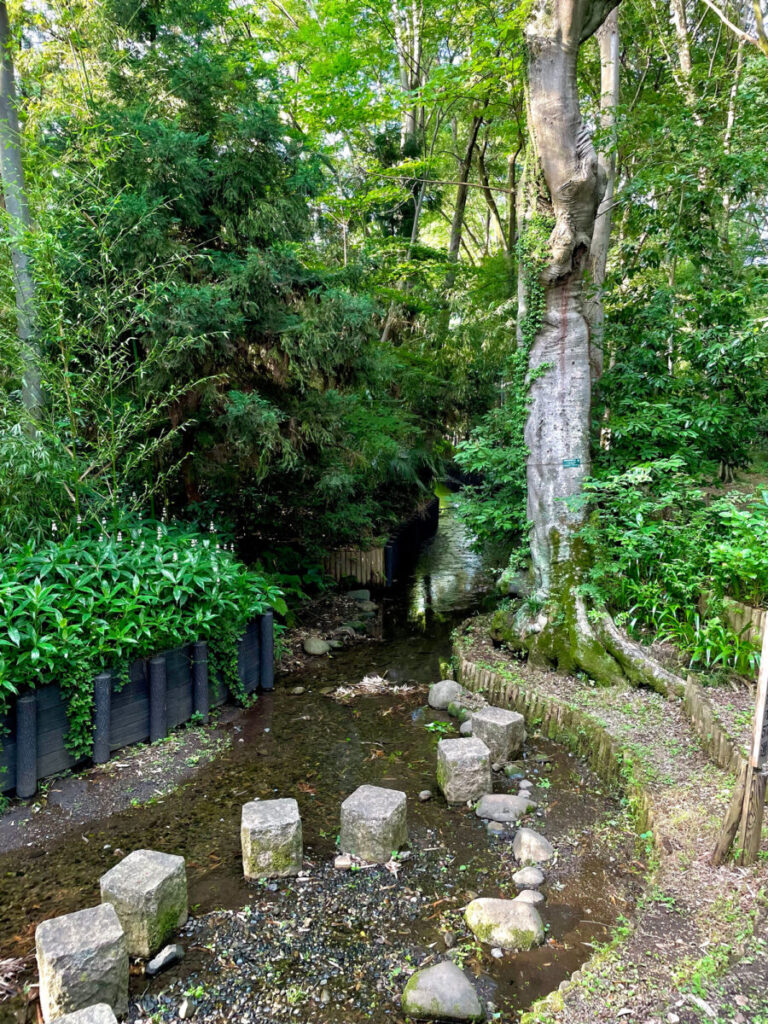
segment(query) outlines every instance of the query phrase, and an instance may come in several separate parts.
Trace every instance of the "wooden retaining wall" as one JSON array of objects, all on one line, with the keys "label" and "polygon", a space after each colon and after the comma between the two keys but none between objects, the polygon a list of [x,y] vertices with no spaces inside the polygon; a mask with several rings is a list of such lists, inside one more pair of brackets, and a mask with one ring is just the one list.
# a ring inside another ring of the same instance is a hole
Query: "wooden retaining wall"
[{"label": "wooden retaining wall", "polygon": [[325,558],[323,563],[325,571],[338,582],[346,578],[353,578],[362,585],[369,586],[387,586],[387,580],[384,547],[372,548],[366,550],[347,547],[335,551]]},{"label": "wooden retaining wall", "polygon": [[[727,597],[723,601],[723,609],[725,620],[732,629],[747,640],[760,645],[765,628],[768,615],[768,609],[751,606]],[[704,615],[711,596],[709,593],[703,593],[699,599],[699,609]]]},{"label": "wooden retaining wall", "polygon": [[[525,690],[521,685],[458,655],[457,680],[468,689],[482,693],[492,704],[508,707],[523,714],[527,720],[541,722],[541,731],[550,738],[573,746],[575,742],[578,753],[586,759],[601,777],[610,779],[618,774],[624,757],[619,744],[601,725],[586,712],[572,708],[553,697]],[[747,760],[746,753],[728,732],[706,696],[706,691],[689,676],[683,696],[684,710],[705,752],[720,767],[739,775]],[[644,827],[652,828],[652,812],[643,791],[639,789],[631,795],[641,810],[641,824],[645,821]]]},{"label": "wooden retaining wall", "polygon": [[412,565],[421,544],[435,534],[439,523],[439,500],[436,496],[422,512],[416,513],[397,528],[384,546],[365,549],[346,547],[330,553],[323,561],[324,570],[338,582],[347,579],[353,579],[360,585],[390,587],[406,574]]},{"label": "wooden retaining wall", "polygon": [[[216,677],[209,680],[207,643],[195,643],[132,662],[127,680],[120,686],[108,671],[94,681],[94,761],[101,764],[122,747],[160,738],[198,713],[206,722],[210,708],[223,704],[232,695]],[[42,687],[20,698],[0,723],[0,793],[16,789],[19,796],[26,798],[34,794],[38,780],[74,767],[79,764],[65,748],[65,739],[68,729],[65,703],[59,684]],[[274,683],[274,613],[268,612],[249,624],[238,646],[238,674],[244,690],[249,694],[259,689],[272,690]]]},{"label": "wooden retaining wall", "polygon": [[522,713],[528,723],[536,723],[544,735],[567,746],[586,760],[597,774],[609,783],[619,784],[627,796],[634,811],[638,826],[642,830],[652,830],[654,825],[651,803],[644,789],[622,767],[628,760],[629,754],[613,736],[589,713],[570,706],[554,697],[526,689],[519,684],[470,661],[458,653],[457,680],[468,689],[483,694],[490,703]]}]

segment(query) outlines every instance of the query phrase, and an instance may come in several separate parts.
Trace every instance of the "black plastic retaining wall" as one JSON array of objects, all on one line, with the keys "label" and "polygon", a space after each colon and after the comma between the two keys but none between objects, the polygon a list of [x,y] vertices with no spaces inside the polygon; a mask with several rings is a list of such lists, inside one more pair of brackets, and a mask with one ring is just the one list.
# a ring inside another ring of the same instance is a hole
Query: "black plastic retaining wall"
[{"label": "black plastic retaining wall", "polygon": [[[104,763],[117,750],[131,744],[159,739],[198,712],[207,723],[210,708],[224,703],[230,696],[228,689],[218,680],[209,680],[207,643],[195,643],[134,662],[130,667],[128,681],[117,689],[109,672],[101,673],[94,682],[94,739],[93,762]],[[18,797],[27,798],[35,794],[38,780],[73,767],[78,763],[66,750],[64,740],[68,730],[65,704],[58,684],[53,684],[19,697],[4,721],[0,720],[0,792],[16,790]],[[238,647],[238,672],[245,691],[251,693],[258,689],[271,690],[274,684],[274,614],[269,611],[249,624]]]},{"label": "black plastic retaining wall", "polygon": [[390,587],[406,575],[412,568],[422,543],[436,533],[439,523],[439,500],[436,496],[422,513],[416,513],[409,519],[399,526],[387,543],[385,549],[386,586]]}]

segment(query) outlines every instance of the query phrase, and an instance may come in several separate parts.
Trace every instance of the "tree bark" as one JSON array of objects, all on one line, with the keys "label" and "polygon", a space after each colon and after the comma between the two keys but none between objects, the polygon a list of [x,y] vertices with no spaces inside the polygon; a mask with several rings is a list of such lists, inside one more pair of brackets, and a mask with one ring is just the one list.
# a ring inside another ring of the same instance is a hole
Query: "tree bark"
[{"label": "tree bark", "polygon": [[23,365],[22,398],[24,406],[33,418],[38,418],[42,402],[38,349],[35,340],[35,289],[23,235],[32,228],[25,185],[17,107],[17,100],[11,35],[6,2],[0,1],[0,175],[7,214],[11,223],[11,252],[17,316],[17,328]]},{"label": "tree bark", "polygon": [[[450,236],[448,248],[448,258],[453,262],[458,261],[465,212],[469,189],[468,184],[474,153],[479,131],[483,123],[483,115],[475,115],[471,123],[464,155],[460,162],[457,177],[458,183]],[[486,100],[483,109],[488,105]]]},{"label": "tree bark", "polygon": [[589,267],[592,291],[586,303],[586,315],[590,330],[590,362],[592,381],[598,380],[602,374],[604,358],[604,317],[603,292],[612,224],[612,214],[615,192],[616,168],[616,156],[614,146],[616,111],[619,101],[619,41],[618,8],[614,8],[597,32],[601,61],[601,77],[600,124],[606,135],[609,148],[607,154],[603,149],[598,156],[598,164],[605,181],[605,192],[597,214],[589,256]]}]

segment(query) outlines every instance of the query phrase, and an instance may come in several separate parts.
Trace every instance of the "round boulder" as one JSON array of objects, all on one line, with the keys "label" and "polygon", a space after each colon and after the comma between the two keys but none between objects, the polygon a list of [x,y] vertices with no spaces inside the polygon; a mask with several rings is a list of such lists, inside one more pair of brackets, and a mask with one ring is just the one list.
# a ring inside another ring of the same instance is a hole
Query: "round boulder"
[{"label": "round boulder", "polygon": [[424,1020],[476,1021],[484,1019],[484,1012],[473,985],[458,966],[447,959],[436,965],[417,972],[408,981],[402,997],[403,1012],[410,1017]]},{"label": "round boulder", "polygon": [[544,930],[542,921],[538,912],[530,903],[522,901],[491,898],[480,898],[472,901],[465,910],[465,920],[476,937],[482,942],[505,949],[525,951],[542,944],[544,940]]},{"label": "round boulder", "polygon": [[516,833],[513,843],[513,854],[521,864],[539,864],[551,860],[554,855],[554,848],[546,838],[530,828],[520,828]]},{"label": "round boulder", "polygon": [[331,648],[329,643],[319,637],[308,637],[303,644],[303,648],[306,653],[312,656],[320,656],[328,654]]},{"label": "round boulder", "polygon": [[442,710],[446,710],[450,704],[459,700],[465,693],[464,688],[457,682],[453,680],[443,680],[430,686],[428,700],[429,706],[435,709]]},{"label": "round boulder", "polygon": [[513,875],[512,879],[514,883],[521,890],[537,888],[543,884],[545,880],[545,876],[539,867],[529,866],[518,871]]}]

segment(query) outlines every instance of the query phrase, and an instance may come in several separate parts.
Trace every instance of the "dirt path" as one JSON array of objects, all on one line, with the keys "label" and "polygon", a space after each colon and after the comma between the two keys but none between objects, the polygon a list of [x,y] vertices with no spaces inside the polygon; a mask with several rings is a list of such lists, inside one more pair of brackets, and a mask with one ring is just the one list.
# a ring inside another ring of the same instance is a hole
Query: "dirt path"
[{"label": "dirt path", "polygon": [[[532,670],[490,643],[486,622],[477,618],[464,627],[456,642],[456,655],[493,673],[492,684],[501,686],[515,704],[538,697],[537,707],[570,712],[569,719],[581,723],[582,734],[602,729],[620,750],[620,771],[628,792],[642,791],[653,824],[646,837],[653,846],[653,881],[633,920],[557,993],[522,1018],[525,1024],[556,1021],[583,1024],[621,1020],[627,1024],[675,1024],[703,1020],[756,1024],[768,1022],[768,966],[765,955],[768,932],[765,891],[768,869],[764,859],[752,868],[711,867],[708,862],[735,779],[709,761],[691,730],[679,699],[668,700],[649,691],[626,688],[597,688],[574,678]],[[578,728],[571,741],[579,744]]]}]

